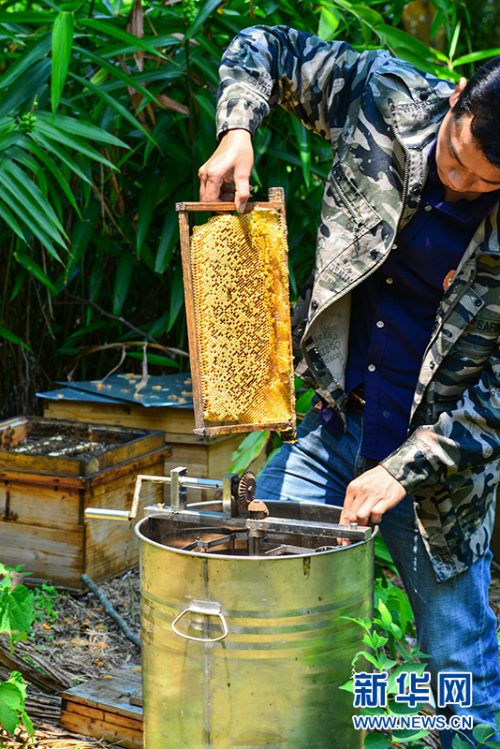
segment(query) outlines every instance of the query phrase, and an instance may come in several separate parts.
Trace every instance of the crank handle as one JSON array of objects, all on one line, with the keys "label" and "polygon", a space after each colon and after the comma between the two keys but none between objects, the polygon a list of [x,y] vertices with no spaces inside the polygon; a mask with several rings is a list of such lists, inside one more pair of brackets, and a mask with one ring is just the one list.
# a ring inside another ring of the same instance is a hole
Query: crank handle
[{"label": "crank handle", "polygon": [[143,475],[139,474],[136,480],[131,508],[129,511],[110,508],[96,508],[90,507],[85,509],[84,513],[85,519],[104,519],[124,521],[127,522],[136,519],[138,513],[141,490],[143,481],[162,483],[167,483],[171,481],[170,477],[151,475]]}]

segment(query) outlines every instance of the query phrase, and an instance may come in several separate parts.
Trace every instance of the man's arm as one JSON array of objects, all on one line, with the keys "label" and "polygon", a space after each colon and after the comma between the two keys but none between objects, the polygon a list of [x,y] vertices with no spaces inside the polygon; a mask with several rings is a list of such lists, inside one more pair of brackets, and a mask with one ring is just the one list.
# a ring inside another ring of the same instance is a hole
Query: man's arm
[{"label": "man's arm", "polygon": [[396,450],[381,463],[405,488],[412,495],[418,487],[445,481],[449,477],[471,467],[483,464],[500,457],[500,338],[494,353],[490,358],[477,384],[466,389],[455,407],[443,412],[435,424],[421,426]]},{"label": "man's arm", "polygon": [[364,79],[375,53],[360,55],[344,42],[325,42],[311,34],[284,26],[271,27],[258,26],[245,29],[232,41],[223,56],[219,74],[220,78],[217,109],[217,130],[218,136],[231,129],[242,128],[253,134],[272,107],[280,105],[299,118],[304,125],[330,141],[330,127],[341,126],[353,96],[360,96]]},{"label": "man's arm", "polygon": [[500,342],[497,342],[496,350],[483,371],[478,383],[468,388],[454,407],[443,412],[435,424],[418,427],[408,439],[377,467],[362,474],[348,485],[341,522],[378,523],[385,512],[400,502],[406,494],[413,495],[421,487],[443,482],[452,476],[474,466],[481,465],[500,457]]},{"label": "man's arm", "polygon": [[[200,199],[206,201],[230,198],[234,191],[238,210],[244,210],[249,193],[249,180],[253,162],[253,152],[251,137],[272,107],[280,105],[299,118],[304,125],[330,141],[338,137],[345,122],[348,109],[361,96],[364,81],[375,59],[386,59],[388,53],[375,51],[359,54],[344,42],[325,42],[313,35],[284,26],[271,27],[258,26],[245,29],[234,38],[224,54],[221,65],[216,121],[219,146],[211,157],[200,169]],[[235,190],[228,189],[224,184],[234,182]]]}]

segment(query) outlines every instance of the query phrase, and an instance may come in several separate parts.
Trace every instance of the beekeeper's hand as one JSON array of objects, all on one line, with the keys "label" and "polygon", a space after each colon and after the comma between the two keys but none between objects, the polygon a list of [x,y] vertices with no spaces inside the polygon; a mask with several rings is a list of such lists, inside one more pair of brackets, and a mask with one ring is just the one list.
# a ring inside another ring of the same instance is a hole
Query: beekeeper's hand
[{"label": "beekeeper's hand", "polygon": [[243,212],[250,195],[250,176],[254,160],[253,146],[250,132],[243,129],[229,130],[224,134],[217,148],[210,158],[200,168],[198,172],[200,180],[200,201],[235,201],[237,212]]},{"label": "beekeeper's hand", "polygon": [[[400,503],[406,495],[406,491],[400,482],[395,479],[383,466],[379,465],[360,475],[348,484],[343,507],[339,523],[343,524],[356,523],[363,526],[379,524],[385,512]],[[339,539],[340,545],[348,545],[349,541],[345,539]]]}]

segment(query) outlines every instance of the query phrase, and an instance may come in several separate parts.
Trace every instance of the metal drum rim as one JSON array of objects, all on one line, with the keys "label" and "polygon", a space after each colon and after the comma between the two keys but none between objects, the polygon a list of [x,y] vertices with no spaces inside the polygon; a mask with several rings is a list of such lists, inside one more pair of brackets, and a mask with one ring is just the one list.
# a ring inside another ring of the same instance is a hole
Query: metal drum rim
[{"label": "metal drum rim", "polygon": [[[374,526],[372,534],[369,539],[364,540],[352,543],[347,546],[340,546],[336,548],[323,551],[307,551],[302,554],[297,553],[292,555],[274,556],[260,555],[244,556],[208,552],[188,551],[163,544],[148,538],[141,532],[141,526],[151,518],[160,518],[167,521],[165,514],[160,511],[150,513],[136,524],[133,531],[140,541],[147,543],[154,547],[182,555],[186,555],[190,557],[199,557],[205,559],[214,559],[247,562],[259,561],[274,562],[280,562],[289,561],[292,559],[298,559],[318,557],[348,551],[356,547],[372,543],[379,531],[379,525]],[[205,505],[211,504],[206,501]]]}]

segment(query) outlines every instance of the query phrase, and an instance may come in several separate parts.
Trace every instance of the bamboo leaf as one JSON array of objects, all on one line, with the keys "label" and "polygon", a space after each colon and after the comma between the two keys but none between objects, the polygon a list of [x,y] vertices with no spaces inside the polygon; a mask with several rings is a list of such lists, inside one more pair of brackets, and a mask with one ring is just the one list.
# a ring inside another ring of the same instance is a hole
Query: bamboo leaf
[{"label": "bamboo leaf", "polygon": [[[65,234],[64,228],[55,213],[50,204],[37,186],[31,181],[27,179],[27,175],[12,161],[5,161],[0,170],[0,176],[2,172],[6,172],[16,181],[20,191],[25,195],[27,200],[33,199],[40,210],[34,212],[39,218],[41,227],[49,233],[54,230],[58,233],[61,245],[65,246],[64,238]],[[25,186],[27,182],[29,187]]]},{"label": "bamboo leaf", "polygon": [[12,187],[16,189],[6,177],[0,180],[0,199],[4,200],[12,211],[21,222],[25,224],[54,258],[60,262],[62,262],[60,257],[52,243],[52,237],[45,232],[36,221],[33,220],[30,208],[26,204],[23,198],[21,203],[11,190],[4,191],[4,187]]},{"label": "bamboo leaf", "polygon": [[27,73],[22,78],[19,85],[14,86],[3,92],[0,101],[0,117],[10,113],[18,109],[21,104],[28,102],[30,107],[50,76],[51,66],[49,59],[43,59]]},{"label": "bamboo leaf", "polygon": [[173,81],[185,75],[186,71],[185,61],[180,62],[174,59],[169,62],[169,64],[159,68],[151,70],[146,70],[134,76],[135,80],[141,83],[157,82],[164,82]]},{"label": "bamboo leaf", "polygon": [[27,12],[20,12],[0,11],[0,23],[16,24],[33,23],[45,25],[53,20],[56,16],[49,11],[45,10],[46,11],[34,12],[35,11]]},{"label": "bamboo leaf", "polygon": [[310,185],[311,163],[311,151],[309,137],[306,129],[298,119],[294,118],[292,120],[293,129],[299,150],[302,171],[304,182],[308,189]]},{"label": "bamboo leaf", "polygon": [[[60,256],[52,245],[52,241],[66,249],[66,243],[64,237],[64,230],[54,210],[42,193],[36,183],[29,179],[23,170],[13,163],[4,164],[4,168],[0,173],[3,188],[10,194],[9,203],[11,208],[16,211],[19,216],[23,215],[23,220],[41,241],[48,242],[47,247],[50,254],[58,261],[62,263]],[[25,187],[27,181],[29,188]]]},{"label": "bamboo leaf", "polygon": [[432,49],[411,35],[402,30],[391,27],[385,24],[382,24],[376,27],[376,34],[386,43],[391,44],[395,49],[409,51],[416,57],[428,62],[433,58]]},{"label": "bamboo leaf", "polygon": [[17,61],[10,66],[0,77],[0,90],[11,85],[26,71],[33,65],[46,56],[51,46],[51,35],[49,34],[43,37],[27,52],[19,57]]},{"label": "bamboo leaf", "polygon": [[[35,158],[28,152],[21,148],[13,147],[9,153],[12,165],[18,164],[24,166],[31,172],[35,179],[40,192],[44,199],[43,209],[46,208],[55,211],[55,215],[58,221],[61,222],[62,216],[62,209],[59,192],[54,190],[48,181],[45,171]],[[27,177],[22,170],[19,170],[23,176]]]},{"label": "bamboo leaf", "polygon": [[139,213],[136,230],[136,249],[139,257],[142,249],[147,232],[154,214],[158,198],[160,178],[159,170],[155,169],[147,173],[143,182],[142,187],[139,204]]},{"label": "bamboo leaf", "polygon": [[35,278],[39,281],[51,291],[52,295],[55,295],[56,291],[55,287],[48,277],[41,268],[30,256],[16,252],[14,256],[17,262],[31,274]]},{"label": "bamboo leaf", "polygon": [[81,139],[66,132],[64,130],[49,123],[42,118],[38,118],[34,132],[39,132],[51,140],[58,143],[66,146],[84,155],[93,160],[101,163],[114,170],[115,168],[113,164],[101,154]]},{"label": "bamboo leaf", "polygon": [[58,108],[62,92],[68,71],[73,41],[73,30],[74,26],[73,13],[64,11],[58,14],[54,23],[52,34],[52,67],[51,90],[51,98],[52,112],[55,113]]},{"label": "bamboo leaf", "polygon": [[73,78],[81,83],[85,87],[92,91],[104,101],[125,119],[133,125],[133,127],[139,130],[150,140],[156,145],[156,143],[150,134],[138,120],[122,105],[100,87],[94,85],[90,82],[72,73]]},{"label": "bamboo leaf", "polygon": [[26,239],[22,230],[22,229],[14,216],[4,203],[0,201],[0,216],[5,222],[23,242],[26,242]]},{"label": "bamboo leaf", "polygon": [[42,111],[38,116],[42,121],[52,124],[64,131],[85,139],[90,139],[99,142],[124,148],[130,147],[122,140],[113,135],[102,128],[66,115],[57,114],[53,117]]},{"label": "bamboo leaf", "polygon": [[122,253],[119,260],[117,270],[115,277],[113,297],[113,314],[119,316],[121,313],[129,288],[132,276],[134,265],[134,259],[132,255],[128,253]]},{"label": "bamboo leaf", "polygon": [[16,298],[20,291],[22,287],[23,288],[27,275],[26,269],[20,268],[18,273],[17,273],[9,299],[10,303]]},{"label": "bamboo leaf", "polygon": [[[135,89],[153,103],[158,104],[156,97],[137,80],[135,76],[125,72],[121,68],[105,59],[82,47],[75,45],[75,51],[80,52],[83,58],[87,58],[101,67],[105,71],[109,72],[114,77],[121,81],[127,86]],[[93,85],[98,85],[97,81],[92,80]]]},{"label": "bamboo leaf", "polygon": [[470,53],[459,57],[454,60],[453,63],[454,66],[464,65],[470,63],[477,62],[481,60],[490,58],[495,57],[500,55],[500,48],[492,48],[494,49],[489,49]]},{"label": "bamboo leaf", "polygon": [[320,12],[320,18],[318,28],[318,36],[325,41],[329,41],[333,39],[339,25],[340,19],[338,11],[332,6],[322,6]]},{"label": "bamboo leaf", "polygon": [[152,337],[156,337],[162,335],[166,329],[168,318],[168,314],[164,313],[158,319],[146,325],[143,325],[143,329]]},{"label": "bamboo leaf", "polygon": [[182,268],[180,265],[175,268],[171,282],[170,290],[171,290],[169,313],[169,318],[167,328],[167,332],[171,330],[175,323],[183,306],[184,299],[183,286]]},{"label": "bamboo leaf", "polygon": [[270,435],[268,430],[263,432],[253,432],[246,435],[237,448],[231,455],[231,466],[230,471],[239,474],[247,469],[250,465],[262,452],[266,445]]},{"label": "bamboo leaf", "polygon": [[449,58],[452,59],[454,57],[458,43],[459,37],[460,37],[461,25],[460,20],[454,29],[452,37],[448,54]]},{"label": "bamboo leaf", "polygon": [[85,213],[75,225],[70,241],[70,257],[67,268],[68,274],[73,272],[78,262],[85,252],[93,235],[97,232],[97,223],[99,216],[99,205],[97,201],[92,201],[86,209]]},{"label": "bamboo leaf", "polygon": [[5,339],[22,347],[32,353],[34,353],[31,347],[27,343],[14,333],[10,330],[4,327],[0,326],[0,336]]},{"label": "bamboo leaf", "polygon": [[39,130],[30,133],[30,138],[45,149],[56,156],[74,173],[90,185],[90,179],[75,161],[67,154],[65,150],[61,148],[48,138],[46,138]]},{"label": "bamboo leaf", "polygon": [[[159,365],[165,367],[171,367],[178,368],[178,362],[170,358],[148,352],[146,352],[146,358],[148,362],[154,364]],[[144,357],[143,353],[135,352],[128,352],[128,356],[138,360],[143,361]]]},{"label": "bamboo leaf", "polygon": [[172,254],[178,240],[178,223],[177,214],[171,210],[166,216],[162,228],[155,261],[154,269],[156,273],[163,274],[169,265]]},{"label": "bamboo leaf", "polygon": [[26,139],[26,142],[22,144],[25,148],[31,151],[52,175],[62,189],[68,200],[79,216],[80,216],[80,209],[75,199],[73,192],[61,171],[48,155],[31,140]]},{"label": "bamboo leaf", "polygon": [[7,127],[2,130],[4,131],[0,133],[0,151],[11,149],[12,147],[20,137],[20,132],[16,128],[14,123],[12,120],[11,128]]},{"label": "bamboo leaf", "polygon": [[200,4],[200,9],[192,24],[185,35],[185,39],[190,39],[201,27],[210,14],[221,4],[222,0],[208,0],[209,1]]},{"label": "bamboo leaf", "polygon": [[[124,56],[134,54],[138,51],[135,43],[132,47],[131,45],[124,43],[118,45],[114,44],[110,44],[100,48],[100,55],[106,58],[115,59]],[[175,46],[179,46],[180,42],[176,37],[168,36],[162,36],[155,37],[155,44],[160,47]],[[153,51],[156,58],[159,54],[157,50]],[[137,40],[137,37],[132,37],[136,40]]]},{"label": "bamboo leaf", "polygon": [[115,24],[95,19],[85,18],[78,18],[78,25],[90,28],[96,31],[123,41],[134,50],[141,51],[148,51],[156,57],[158,56],[166,60],[165,56],[157,48],[164,45],[161,39],[155,38],[148,40],[136,36],[122,29],[118,28]]},{"label": "bamboo leaf", "polygon": [[301,396],[297,398],[296,405],[296,411],[298,415],[300,414],[304,415],[311,407],[313,398],[315,393],[313,389],[307,389]]}]

